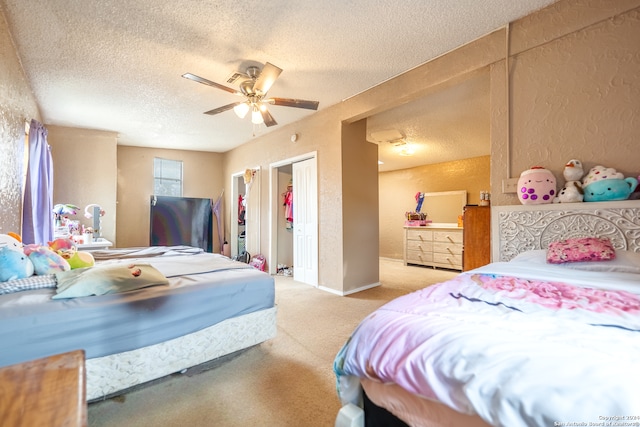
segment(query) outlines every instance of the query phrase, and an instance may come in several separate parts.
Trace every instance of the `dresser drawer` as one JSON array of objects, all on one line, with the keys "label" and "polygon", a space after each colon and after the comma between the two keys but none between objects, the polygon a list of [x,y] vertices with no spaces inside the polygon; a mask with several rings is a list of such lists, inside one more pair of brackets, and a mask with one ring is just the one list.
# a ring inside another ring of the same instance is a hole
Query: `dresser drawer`
[{"label": "dresser drawer", "polygon": [[430,252],[426,252],[416,251],[407,250],[406,255],[406,263],[417,264],[431,263],[434,255]]},{"label": "dresser drawer", "polygon": [[426,241],[408,240],[406,245],[406,249],[409,251],[432,252],[433,250],[433,243],[430,241]]},{"label": "dresser drawer", "polygon": [[462,255],[460,254],[433,253],[433,261],[434,263],[447,268],[456,269],[461,269],[462,263]]},{"label": "dresser drawer", "polygon": [[428,227],[405,227],[404,256],[404,265],[411,264],[461,270],[462,266],[463,239],[462,228],[450,227]]},{"label": "dresser drawer", "polygon": [[463,240],[463,236],[461,231],[457,230],[453,230],[449,231],[437,231],[433,232],[433,242],[440,242],[459,243],[461,244]]},{"label": "dresser drawer", "polygon": [[438,253],[450,254],[455,255],[462,255],[462,245],[453,243],[444,243],[434,242],[433,245],[433,252]]},{"label": "dresser drawer", "polygon": [[413,229],[408,229],[406,234],[407,240],[428,241],[433,241],[433,230]]}]

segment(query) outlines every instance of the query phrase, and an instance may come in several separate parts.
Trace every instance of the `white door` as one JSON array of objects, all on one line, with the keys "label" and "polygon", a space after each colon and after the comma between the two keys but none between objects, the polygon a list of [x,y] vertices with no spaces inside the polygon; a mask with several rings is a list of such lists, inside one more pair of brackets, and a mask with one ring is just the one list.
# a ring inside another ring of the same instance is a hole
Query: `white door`
[{"label": "white door", "polygon": [[293,164],[293,220],[294,280],[309,284],[318,287],[318,232],[317,209],[317,164],[316,157]]}]

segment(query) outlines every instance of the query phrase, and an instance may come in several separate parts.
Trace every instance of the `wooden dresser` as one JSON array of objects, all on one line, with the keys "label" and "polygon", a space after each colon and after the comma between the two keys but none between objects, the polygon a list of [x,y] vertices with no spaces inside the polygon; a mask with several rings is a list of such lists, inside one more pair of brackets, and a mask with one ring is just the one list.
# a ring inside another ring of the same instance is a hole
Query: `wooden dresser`
[{"label": "wooden dresser", "polygon": [[488,206],[468,206],[464,207],[463,260],[463,270],[466,271],[491,263],[491,208]]},{"label": "wooden dresser", "polygon": [[4,427],[58,426],[71,427],[83,427],[87,425],[87,413],[85,377],[85,358],[84,351],[78,350],[71,352],[57,355],[0,368],[0,424]]},{"label": "wooden dresser", "polygon": [[418,227],[405,227],[404,246],[404,265],[414,264],[458,270],[462,270],[462,252],[463,230],[456,225],[442,224],[434,223],[428,226]]}]

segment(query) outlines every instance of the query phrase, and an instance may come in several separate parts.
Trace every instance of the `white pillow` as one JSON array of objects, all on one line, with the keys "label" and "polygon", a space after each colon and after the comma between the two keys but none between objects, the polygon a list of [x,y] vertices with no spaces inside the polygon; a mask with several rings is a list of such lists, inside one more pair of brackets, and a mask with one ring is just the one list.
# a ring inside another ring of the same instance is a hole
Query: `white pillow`
[{"label": "white pillow", "polygon": [[110,294],[130,291],[152,286],[168,284],[168,279],[151,264],[130,264],[124,265],[118,264],[116,265],[99,265],[56,273],[57,287],[56,294],[51,299],[61,299]]},{"label": "white pillow", "polygon": [[[581,262],[576,262],[560,264],[552,264],[563,268],[576,269],[586,271],[611,272],[631,273],[640,274],[640,253],[631,251],[620,250],[616,250],[616,258],[612,260],[593,261]],[[509,262],[522,262],[530,264],[542,264],[549,265],[546,260],[547,256],[547,250],[542,249],[540,250],[532,250],[520,253]]]}]

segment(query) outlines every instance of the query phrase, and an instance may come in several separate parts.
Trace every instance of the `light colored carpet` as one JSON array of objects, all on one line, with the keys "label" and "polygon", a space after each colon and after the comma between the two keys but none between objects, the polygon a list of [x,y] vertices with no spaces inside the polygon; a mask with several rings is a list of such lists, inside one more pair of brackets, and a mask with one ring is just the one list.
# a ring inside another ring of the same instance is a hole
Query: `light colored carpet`
[{"label": "light colored carpet", "polygon": [[340,297],[294,281],[290,277],[276,276],[277,338],[247,350],[209,370],[192,375],[175,375],[115,398],[90,404],[88,412],[89,427],[108,426],[190,427],[205,426],[230,427],[241,426],[290,427],[311,426],[332,426],[340,406],[335,389],[335,378],[332,368],[334,357],[361,319],[391,299],[407,293],[454,277],[456,272],[404,265],[401,261],[380,259],[380,286],[346,297]]}]

